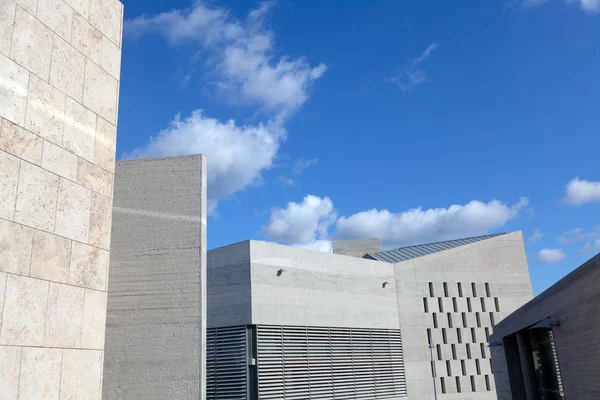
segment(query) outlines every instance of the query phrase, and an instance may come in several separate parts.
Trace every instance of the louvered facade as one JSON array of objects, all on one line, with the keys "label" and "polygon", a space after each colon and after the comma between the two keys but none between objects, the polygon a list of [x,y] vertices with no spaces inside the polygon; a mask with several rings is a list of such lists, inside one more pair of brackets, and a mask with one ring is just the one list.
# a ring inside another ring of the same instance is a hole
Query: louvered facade
[{"label": "louvered facade", "polygon": [[207,399],[212,400],[235,400],[233,399],[246,400],[248,397],[248,339],[247,326],[234,327],[216,328],[207,330]]}]

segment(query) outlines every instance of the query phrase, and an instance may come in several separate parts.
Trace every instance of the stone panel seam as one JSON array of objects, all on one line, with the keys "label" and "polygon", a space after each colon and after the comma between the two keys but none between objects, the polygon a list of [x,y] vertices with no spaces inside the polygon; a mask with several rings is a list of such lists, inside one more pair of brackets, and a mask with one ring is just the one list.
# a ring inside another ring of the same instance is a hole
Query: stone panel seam
[{"label": "stone panel seam", "polygon": [[10,59],[11,59],[12,48],[12,44],[14,35],[14,31],[16,23],[16,12],[19,5],[15,3],[16,7],[15,8],[15,14],[13,17],[13,24],[11,33],[10,38],[10,42],[9,49],[7,57]]},{"label": "stone panel seam", "polygon": [[[30,228],[34,230],[33,231],[31,237],[31,245],[29,263],[28,275],[30,278],[31,274],[31,269],[33,261],[33,243],[36,229],[34,228]],[[24,225],[18,224],[21,226],[26,226]]]},{"label": "stone panel seam", "polygon": [[[20,175],[21,171],[22,159],[18,157],[17,157],[19,160],[19,170],[17,176],[17,184],[15,196],[15,200],[12,215],[12,219],[13,223],[16,215],[16,209],[17,201],[19,193],[19,189]],[[9,154],[11,153],[6,153]]]},{"label": "stone panel seam", "polygon": [[[22,275],[17,274],[9,272],[5,272],[6,274],[18,277],[22,277],[36,280],[45,282],[68,286],[80,289],[90,290],[101,293],[106,293],[106,291],[90,288],[81,286],[77,286],[72,284],[60,282],[58,281],[54,281],[46,279],[34,277]],[[30,347],[37,347],[35,346],[27,346]]]},{"label": "stone panel seam", "polygon": [[63,367],[64,355],[64,350],[61,350],[61,362],[59,378],[59,384],[58,399],[60,400],[61,397],[60,397],[62,382]]},{"label": "stone panel seam", "polygon": [[[10,219],[2,218],[0,217],[1,220],[3,220],[29,228],[34,229],[34,231],[38,231],[51,234],[58,237],[69,240],[86,245],[92,247],[102,250],[110,252],[110,249],[107,249],[87,243],[76,240],[51,232],[36,228],[19,222],[11,221]],[[41,278],[37,278],[35,279],[39,279]],[[51,281],[49,282],[53,282],[55,281]],[[17,275],[19,274],[14,274]],[[24,275],[19,275],[22,276]]]},{"label": "stone panel seam", "polygon": [[17,382],[17,400],[19,396],[19,395],[21,371],[22,366],[23,350],[23,346],[13,346],[16,347],[21,347],[21,351],[19,361],[19,372]]},{"label": "stone panel seam", "polygon": [[68,347],[64,347],[33,345],[20,345],[2,344],[0,347],[24,347],[29,348],[44,349],[65,350],[71,350],[92,351],[100,351],[103,349],[97,348],[78,347],[76,348]]},{"label": "stone panel seam", "polygon": [[1,333],[2,324],[4,317],[4,310],[6,303],[6,294],[8,282],[8,274],[7,272],[7,277],[5,280],[3,296],[2,311],[1,309],[2,313],[0,315],[2,315],[2,320],[0,320],[0,331]]},{"label": "stone panel seam", "polygon": [[[48,285],[48,288],[46,300],[46,314],[44,327],[43,344],[44,345],[40,346],[42,348],[48,348],[46,347],[45,347],[46,339],[46,334],[48,317],[49,305],[49,300],[50,282]],[[38,279],[36,278],[30,278],[33,279]]]},{"label": "stone panel seam", "polygon": [[[56,230],[57,216],[59,196],[60,191],[61,187],[60,180],[62,178],[60,175],[56,175],[58,176],[58,183],[56,197],[56,205],[54,219],[54,227],[52,231],[52,232],[49,233],[55,234]],[[43,159],[43,150],[42,152],[42,161]]]},{"label": "stone panel seam", "polygon": [[79,347],[77,348],[81,349],[82,348],[83,336],[83,329],[85,317],[85,305],[87,296],[85,288],[81,288],[84,290],[84,300],[82,306],[82,321],[80,329],[79,342]]}]

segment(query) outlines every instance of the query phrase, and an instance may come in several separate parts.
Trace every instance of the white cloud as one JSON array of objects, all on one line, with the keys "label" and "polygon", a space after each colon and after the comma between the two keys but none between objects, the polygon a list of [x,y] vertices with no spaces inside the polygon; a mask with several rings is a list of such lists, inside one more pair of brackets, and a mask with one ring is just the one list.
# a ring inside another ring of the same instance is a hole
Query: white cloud
[{"label": "white cloud", "polygon": [[433,51],[439,47],[438,43],[433,42],[427,47],[420,56],[408,61],[405,66],[399,68],[400,72],[395,76],[389,79],[389,81],[395,84],[403,91],[407,91],[418,85],[427,81],[427,75],[423,70],[419,68],[419,65],[429,57]]},{"label": "white cloud", "polygon": [[560,249],[551,249],[545,248],[538,253],[537,260],[538,263],[547,264],[557,263],[561,261],[565,258],[565,253]]},{"label": "white cloud", "polygon": [[600,239],[598,239],[594,242],[589,242],[585,244],[582,248],[577,251],[578,253],[583,254],[587,253],[600,251]]},{"label": "white cloud", "polygon": [[300,174],[307,168],[318,163],[318,159],[315,158],[313,159],[304,160],[304,159],[294,161],[292,171],[295,175],[299,175]]},{"label": "white cloud", "polygon": [[580,178],[578,177],[570,181],[566,186],[566,196],[561,200],[564,202],[569,204],[580,205],[593,202],[600,202],[600,182],[596,182],[578,179]]},{"label": "white cloud", "polygon": [[276,208],[272,210],[269,222],[262,229],[262,233],[267,237],[273,240],[301,247],[317,249],[324,249],[328,251],[331,249],[331,243],[327,240],[329,227],[336,221],[336,212],[334,208],[333,203],[328,197],[322,198],[312,195],[307,195],[301,203],[289,202],[285,208]]},{"label": "white cloud", "polygon": [[529,241],[532,242],[534,242],[542,238],[543,237],[543,233],[538,229],[534,229],[534,233],[529,237]]},{"label": "white cloud", "polygon": [[124,155],[128,158],[179,155],[198,153],[206,154],[208,158],[209,207],[213,211],[218,201],[261,181],[261,173],[271,167],[286,134],[284,126],[287,118],[301,107],[308,98],[313,83],[325,73],[326,67],[322,64],[313,67],[302,57],[276,57],[274,50],[274,33],[265,27],[264,17],[274,3],[262,3],[259,8],[251,11],[245,19],[241,20],[234,17],[229,10],[204,3],[200,1],[188,9],[171,11],[151,16],[145,15],[126,21],[125,32],[129,38],[155,33],[165,37],[171,45],[193,44],[207,61],[202,66],[215,76],[213,84],[222,98],[256,107],[267,116],[265,122],[252,125],[238,125],[234,120],[222,121],[208,117],[198,110],[183,118],[177,116],[168,127],[149,139],[148,143]]},{"label": "white cloud", "polygon": [[276,156],[283,134],[280,127],[267,125],[239,126],[233,121],[222,122],[212,118],[205,117],[199,109],[183,120],[178,115],[168,128],[162,131],[155,137],[151,137],[148,143],[143,147],[135,149],[130,154],[125,154],[123,158],[142,158],[173,155],[195,154],[202,153],[207,156],[208,189],[209,209],[213,211],[219,200],[228,197],[250,185],[261,181],[261,172],[271,167]]},{"label": "white cloud", "polygon": [[[583,11],[590,13],[596,13],[600,12],[600,0],[563,0],[567,4],[574,3],[579,5]],[[523,0],[521,4],[524,7],[532,7],[540,5],[545,3],[550,0]]]},{"label": "white cloud", "polygon": [[528,205],[528,198],[521,198],[518,202],[510,206],[497,200],[493,200],[487,203],[474,200],[464,205],[453,205],[447,208],[424,209],[418,208],[396,213],[385,210],[374,209],[355,214],[348,217],[341,217],[336,223],[336,237],[343,239],[374,237],[378,237],[385,248],[486,234],[494,229],[502,227],[505,223],[514,218]]},{"label": "white cloud", "polygon": [[600,237],[600,232],[586,232],[583,228],[578,227],[570,231],[567,231],[560,235],[556,237],[557,242],[561,244],[569,244],[586,241],[595,238]]}]

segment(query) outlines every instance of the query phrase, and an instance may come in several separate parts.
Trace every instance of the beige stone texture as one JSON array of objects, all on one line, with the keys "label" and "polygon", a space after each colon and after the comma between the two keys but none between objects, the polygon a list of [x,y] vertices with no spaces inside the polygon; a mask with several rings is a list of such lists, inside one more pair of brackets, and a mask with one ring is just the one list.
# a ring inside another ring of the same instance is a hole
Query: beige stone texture
[{"label": "beige stone texture", "polygon": [[37,4],[37,0],[14,0],[16,3],[22,7],[31,14],[34,15],[36,14]]},{"label": "beige stone texture", "polygon": [[39,229],[51,232],[54,230],[56,209],[56,198],[58,191],[58,176],[45,170],[25,162],[21,162],[21,169],[19,177],[19,183],[14,221]]},{"label": "beige stone texture", "polygon": [[84,18],[88,18],[89,14],[89,12],[90,0],[65,0],[77,13],[81,14]]},{"label": "beige stone texture", "polygon": [[7,278],[2,325],[0,336],[0,344],[9,345],[20,345],[39,346],[43,345],[44,339],[44,329],[45,325],[48,299],[48,288],[49,282],[32,278],[13,275],[9,274]]},{"label": "beige stone texture", "polygon": [[61,179],[59,185],[56,219],[56,226],[55,233],[72,239],[86,243],[88,242],[89,226],[91,207],[91,191],[75,183]]},{"label": "beige stone texture", "polygon": [[53,234],[40,231],[35,231],[33,238],[33,246],[31,258],[31,263],[30,276],[51,281],[67,283],[69,276],[69,263],[71,248],[71,241]]},{"label": "beige stone texture", "polygon": [[52,30],[59,35],[65,40],[70,41],[71,37],[71,31],[73,16],[73,10],[64,0],[38,0],[37,9],[37,18]]},{"label": "beige stone texture", "polygon": [[98,350],[64,350],[62,366],[60,400],[100,400],[100,385],[102,374],[102,351]]},{"label": "beige stone texture", "polygon": [[12,1],[5,1],[0,1],[0,53],[9,56],[10,49],[12,38],[13,29],[16,10],[16,4]]},{"label": "beige stone texture", "polygon": [[12,220],[14,216],[16,196],[17,196],[17,186],[19,177],[20,161],[18,158],[2,151],[0,151],[0,218],[4,218]]},{"label": "beige stone texture", "polygon": [[17,63],[46,81],[48,81],[49,77],[52,48],[53,35],[52,31],[32,15],[21,8],[17,6],[15,17],[15,23],[12,40],[11,57]]},{"label": "beige stone texture", "polygon": [[0,271],[23,275],[29,275],[32,246],[33,233],[33,229],[22,225],[5,220],[0,219]]},{"label": "beige stone texture", "polygon": [[101,65],[103,69],[116,79],[120,80],[121,53],[121,49],[105,36],[103,36],[102,45],[102,56]]},{"label": "beige stone texture", "polygon": [[123,9],[123,5],[117,0],[95,0],[90,2],[89,18],[91,23],[96,27],[115,44],[121,48],[121,25]]},{"label": "beige stone texture", "polygon": [[37,165],[41,165],[43,144],[44,140],[40,137],[5,119],[1,119],[0,126],[0,149],[23,159]]},{"label": "beige stone texture", "polygon": [[77,175],[77,157],[73,154],[58,146],[51,143],[52,142],[45,141],[43,148],[42,165],[43,168],[60,176],[71,180],[75,180]]},{"label": "beige stone texture", "polygon": [[81,103],[83,94],[83,86],[85,66],[85,56],[78,51],[66,41],[57,36],[54,40],[50,77],[50,83],[54,86],[62,91],[72,98]]},{"label": "beige stone texture", "polygon": [[74,14],[71,44],[78,50],[95,63],[99,65],[101,64],[102,54],[102,33],[95,28],[82,16],[78,14]]},{"label": "beige stone texture", "polygon": [[19,383],[18,399],[37,400],[59,400],[61,363],[62,361],[62,349],[28,348],[24,347],[22,351],[21,368]]},{"label": "beige stone texture", "polygon": [[102,118],[98,118],[96,129],[96,139],[94,163],[99,166],[113,173],[115,168],[116,138],[117,132],[116,127]]},{"label": "beige stone texture", "polygon": [[83,159],[79,159],[78,163],[77,182],[82,185],[106,196],[112,197],[112,189],[113,175],[99,167]]},{"label": "beige stone texture", "polygon": [[20,364],[21,362],[22,348],[14,346],[0,346],[0,399],[5,400],[17,400]]},{"label": "beige stone texture", "polygon": [[107,294],[108,293],[89,289],[85,289],[85,300],[82,332],[81,345],[82,348],[93,349],[103,349],[104,346],[106,318]]},{"label": "beige stone texture", "polygon": [[81,342],[81,332],[83,317],[84,295],[84,289],[67,285],[56,283],[50,283],[48,302],[48,307],[44,346],[49,347],[76,348],[80,346]]},{"label": "beige stone texture", "polygon": [[109,259],[109,252],[95,247],[76,242],[74,242],[72,252],[70,265],[69,284],[82,287],[105,291]]},{"label": "beige stone texture", "polygon": [[117,80],[115,79],[104,70],[88,60],[86,62],[85,78],[83,98],[83,104],[111,123],[116,124],[117,83]]},{"label": "beige stone texture", "polygon": [[90,223],[89,244],[105,249],[110,249],[112,218],[112,201],[110,198],[94,192],[92,192],[91,214]]},{"label": "beige stone texture", "polygon": [[0,330],[1,332],[2,320],[3,308],[4,304],[5,292],[6,287],[7,273],[0,272]]},{"label": "beige stone texture", "polygon": [[58,145],[62,145],[62,134],[64,122],[64,113],[66,97],[62,92],[32,74],[29,83],[29,90],[25,124],[25,128]]},{"label": "beige stone texture", "polygon": [[96,114],[75,101],[67,98],[66,102],[65,117],[65,122],[63,136],[63,144],[64,148],[89,161],[94,161],[96,134]]},{"label": "beige stone texture", "polygon": [[0,54],[0,69],[4,83],[0,87],[0,116],[20,125],[24,125],[26,109],[29,77],[29,72],[11,60]]}]

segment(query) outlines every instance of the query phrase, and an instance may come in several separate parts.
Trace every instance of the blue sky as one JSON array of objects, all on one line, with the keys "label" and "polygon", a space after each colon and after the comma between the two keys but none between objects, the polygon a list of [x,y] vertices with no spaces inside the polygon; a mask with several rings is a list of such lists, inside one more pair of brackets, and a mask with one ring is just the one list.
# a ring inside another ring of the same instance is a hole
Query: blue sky
[{"label": "blue sky", "polygon": [[277,2],[126,0],[117,155],[124,158],[205,153],[209,160],[209,249],[252,237],[327,251],[335,238],[380,237],[385,248],[497,232],[523,230],[534,291],[539,293],[600,250],[600,169],[597,164],[600,141],[600,0],[472,1],[462,5],[445,1],[281,1]]}]

